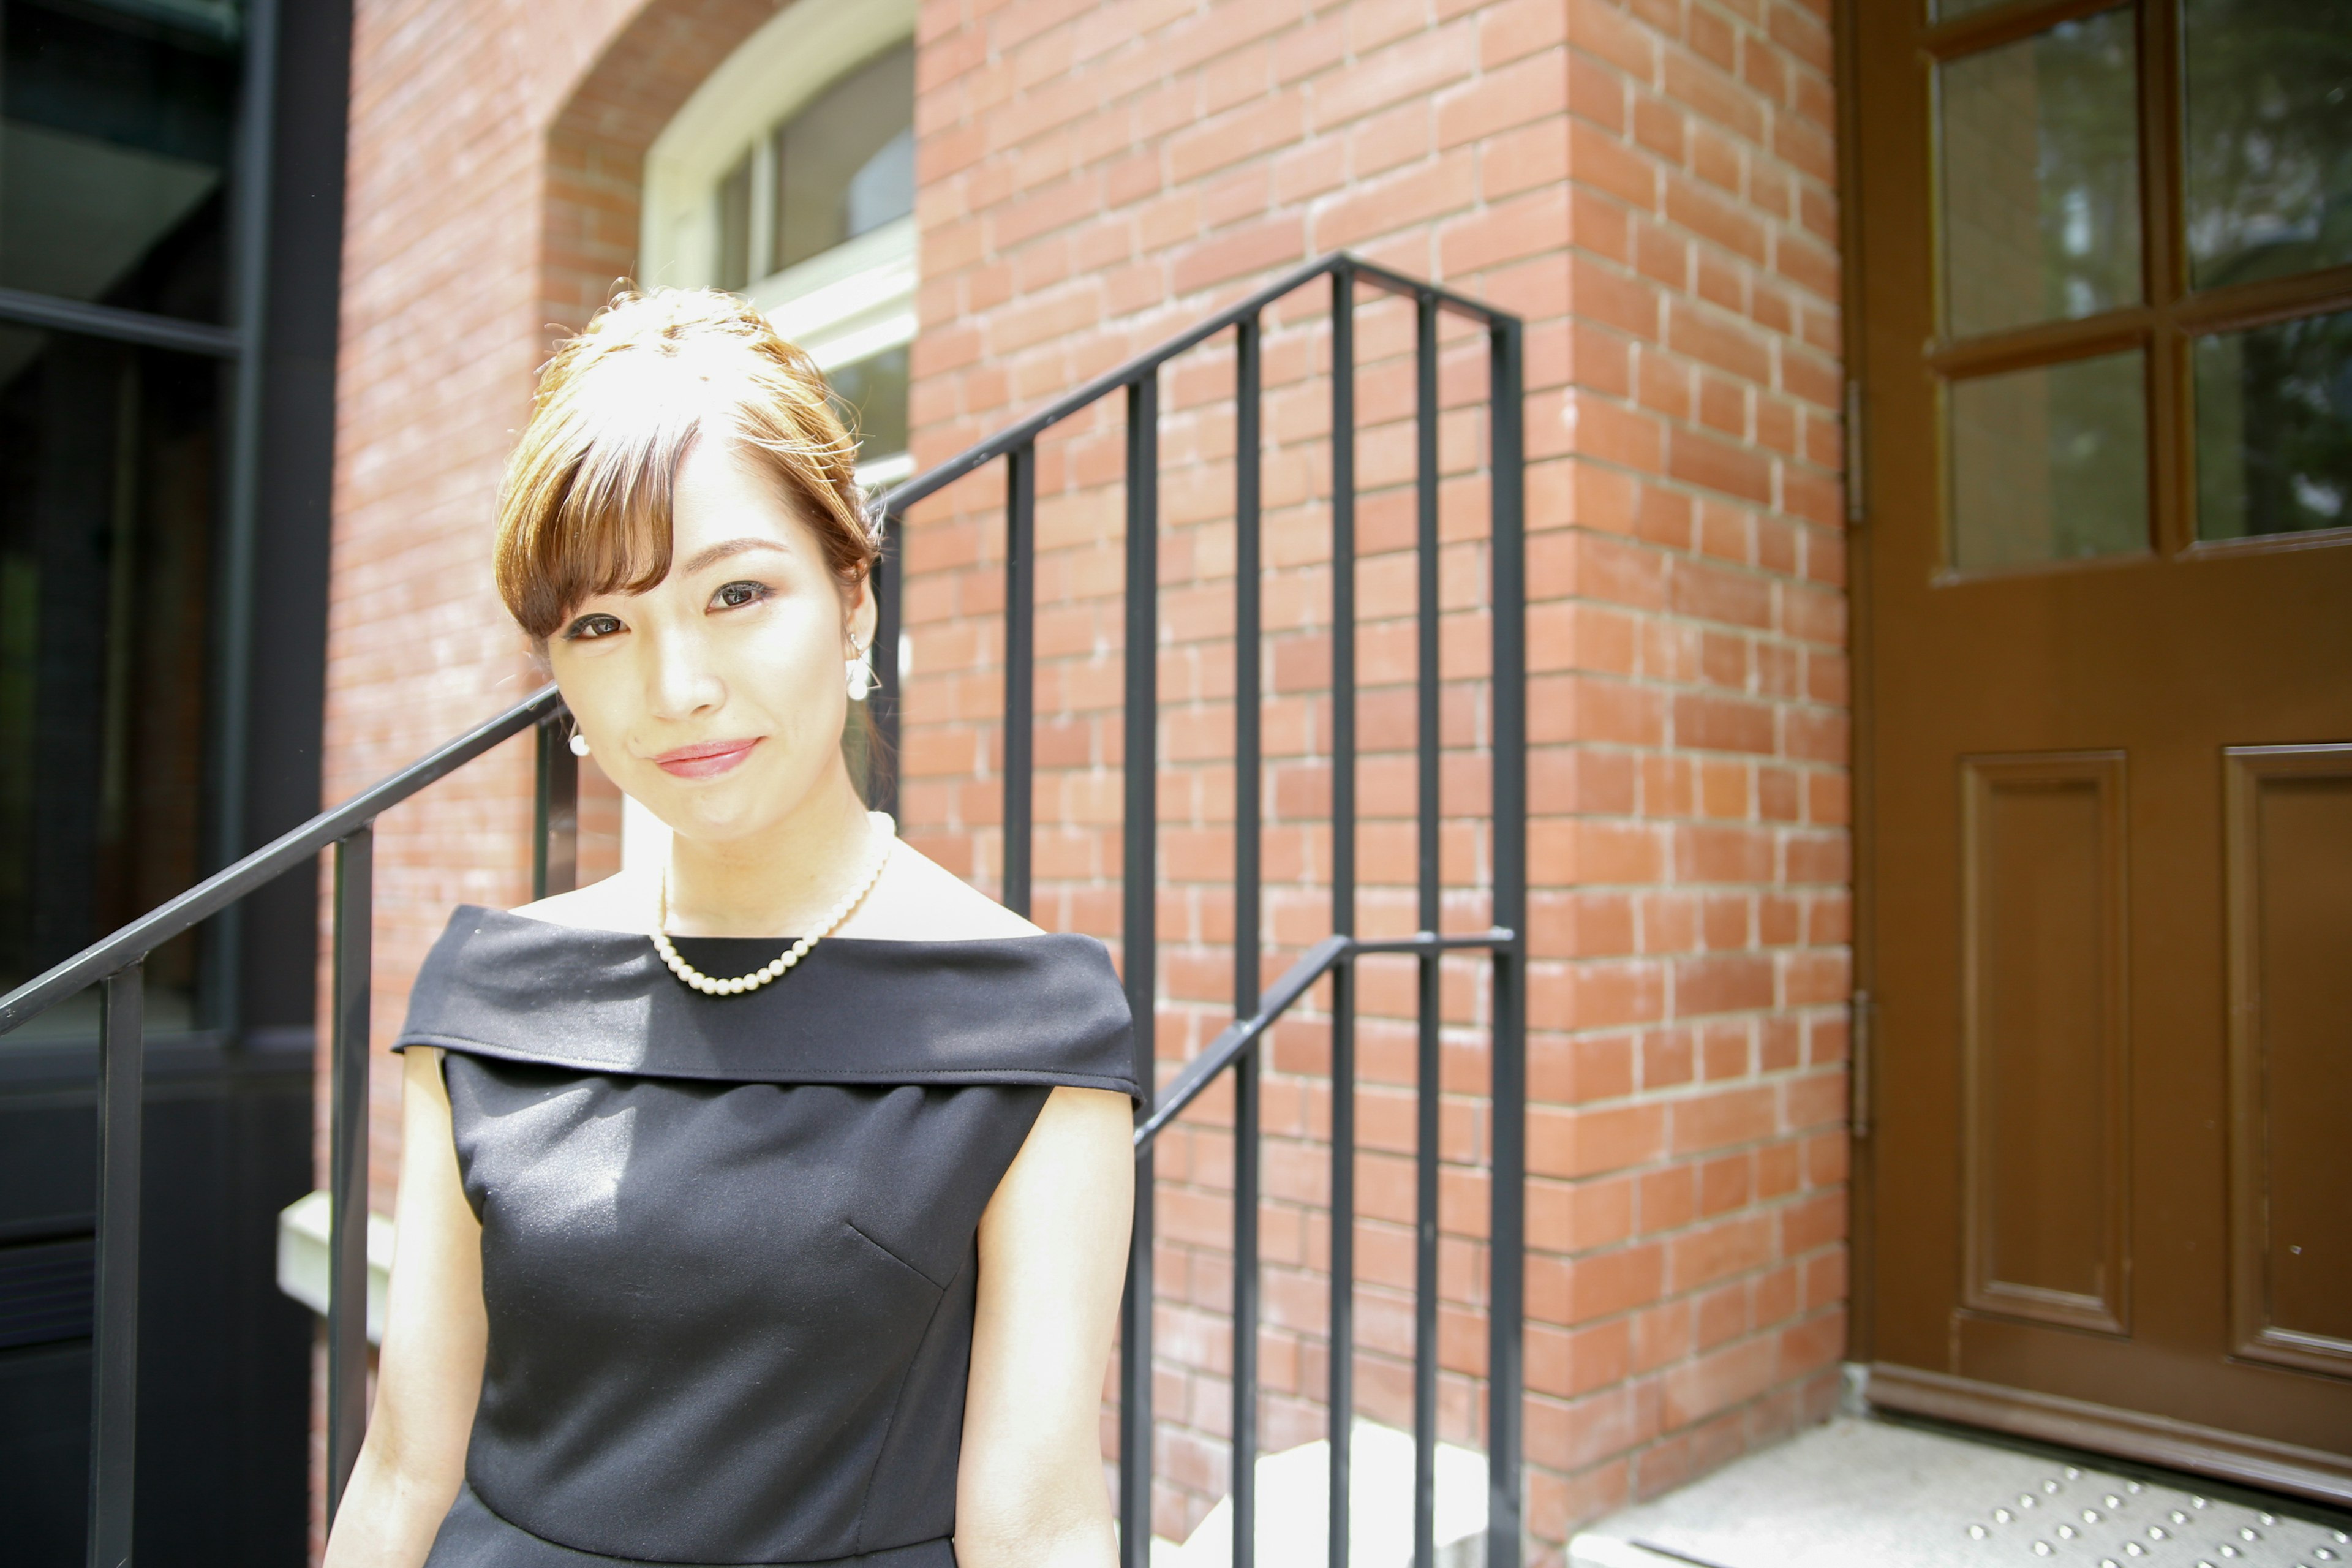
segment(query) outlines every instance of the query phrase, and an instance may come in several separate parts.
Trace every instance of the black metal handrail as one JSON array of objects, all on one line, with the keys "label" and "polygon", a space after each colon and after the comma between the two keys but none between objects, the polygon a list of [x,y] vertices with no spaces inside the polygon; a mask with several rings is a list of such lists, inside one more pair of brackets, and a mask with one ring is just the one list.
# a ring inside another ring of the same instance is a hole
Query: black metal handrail
[{"label": "black metal handrail", "polygon": [[551,684],[342,804],[312,818],[0,998],[0,1036],[14,1030],[94,982],[101,984],[90,1494],[86,1560],[94,1568],[120,1568],[131,1561],[135,1480],[141,1170],[144,1049],[143,963],[154,950],[332,847],[334,856],[330,1119],[329,1505],[338,1502],[365,1428],[367,1110],[373,823],[378,816],[525,730],[538,731],[535,897],[568,888],[575,859],[576,763],[562,742],[562,704]]},{"label": "black metal handrail", "polygon": [[[1348,1563],[1353,1333],[1354,962],[1365,953],[1413,953],[1420,964],[1415,1399],[1417,1568],[1433,1568],[1439,960],[1446,951],[1485,950],[1491,957],[1493,1150],[1488,1378],[1489,1568],[1516,1568],[1520,1560],[1524,1181],[1525,678],[1524,674],[1522,340],[1519,321],[1482,304],[1339,253],[1305,266],[878,500],[887,551],[877,570],[877,724],[896,742],[899,686],[894,525],[910,506],[995,459],[1007,461],[1004,902],[1025,915],[1032,894],[1035,438],[1114,392],[1127,396],[1127,527],[1123,982],[1136,1022],[1136,1067],[1149,1100],[1137,1127],[1138,1197],[1121,1336],[1119,1509],[1127,1568],[1146,1568],[1150,1550],[1153,1142],[1224,1070],[1236,1079],[1233,1484],[1235,1568],[1255,1563],[1259,1043],[1275,1022],[1327,974],[1332,982],[1330,1563]],[[1330,282],[1333,348],[1333,932],[1259,994],[1258,704],[1236,700],[1235,1021],[1159,1093],[1154,1055],[1158,371],[1173,357],[1230,329],[1237,346],[1237,695],[1258,691],[1261,313],[1276,300],[1326,278]],[[0,999],[0,1036],[94,983],[102,984],[98,1129],[99,1194],[89,1556],[92,1568],[120,1568],[130,1560],[134,1482],[144,959],[156,948],[332,847],[327,1506],[336,1508],[364,1435],[367,1170],[373,821],[523,730],[536,729],[533,896],[568,889],[576,876],[577,763],[563,743],[564,709],[551,685],[369,789],[268,844]],[[1419,933],[1391,940],[1355,936],[1354,310],[1359,283],[1416,303]],[[1478,934],[1439,934],[1437,678],[1437,316],[1446,311],[1481,322],[1489,337],[1494,927]],[[895,778],[883,769],[877,793],[895,807]]]},{"label": "black metal handrail", "polygon": [[[1255,1568],[1259,1042],[1276,1019],[1328,973],[1332,983],[1328,1564],[1348,1563],[1353,1406],[1354,962],[1360,954],[1409,952],[1419,959],[1414,1438],[1416,1568],[1434,1568],[1440,958],[1445,950],[1483,949],[1492,959],[1488,1568],[1517,1568],[1522,1553],[1526,909],[1523,334],[1520,321],[1493,307],[1340,253],[1298,268],[904,484],[877,501],[887,551],[914,503],[1000,458],[1006,463],[1003,864],[1004,902],[1030,912],[1033,832],[1036,438],[1115,394],[1127,402],[1122,977],[1136,1024],[1136,1074],[1151,1097],[1138,1121],[1138,1201],[1121,1324],[1119,1512],[1125,1568],[1148,1568],[1150,1538],[1153,1142],[1169,1122],[1223,1071],[1234,1073],[1232,1495],[1234,1568]],[[1157,437],[1160,369],[1179,355],[1230,330],[1236,356],[1234,1022],[1164,1089],[1155,1093]],[[1284,298],[1327,279],[1331,292],[1332,931],[1260,994],[1259,703],[1262,316]],[[1354,301],[1359,285],[1412,300],[1415,313],[1417,936],[1379,942],[1356,937]],[[1439,929],[1438,316],[1464,317],[1485,329],[1488,350],[1493,929],[1472,936],[1435,935]],[[881,594],[876,721],[896,742],[899,595]]]}]

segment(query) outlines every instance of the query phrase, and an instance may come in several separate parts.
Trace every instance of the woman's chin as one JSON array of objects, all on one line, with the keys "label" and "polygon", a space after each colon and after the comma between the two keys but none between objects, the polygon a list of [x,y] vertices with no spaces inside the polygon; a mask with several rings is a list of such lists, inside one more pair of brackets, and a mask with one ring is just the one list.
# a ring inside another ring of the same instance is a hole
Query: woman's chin
[{"label": "woman's chin", "polygon": [[674,792],[665,809],[656,811],[678,838],[716,847],[751,838],[778,826],[788,813],[778,809],[778,793],[773,787],[761,788],[748,781],[737,787],[730,780],[730,787]]}]

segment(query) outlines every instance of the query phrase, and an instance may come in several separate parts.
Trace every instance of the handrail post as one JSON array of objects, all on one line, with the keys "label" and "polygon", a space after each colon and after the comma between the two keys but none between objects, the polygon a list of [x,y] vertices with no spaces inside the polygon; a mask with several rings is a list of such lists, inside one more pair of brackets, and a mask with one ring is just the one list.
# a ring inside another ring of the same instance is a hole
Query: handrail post
[{"label": "handrail post", "polygon": [[866,784],[872,807],[896,816],[898,812],[898,748],[904,672],[900,665],[902,548],[899,540],[902,517],[885,501],[877,513],[877,552],[866,585],[876,601],[876,629],[870,653],[876,679],[866,701],[866,718],[875,741],[869,749]]},{"label": "handrail post", "polygon": [[560,708],[536,724],[532,897],[534,900],[572,890],[577,882],[578,759],[571,751],[565,731],[566,711]]},{"label": "handrail post", "polygon": [[[1416,774],[1417,920],[1420,931],[1434,933],[1441,924],[1440,770],[1438,338],[1436,300],[1425,290],[1416,300],[1415,393]],[[1417,956],[1416,1193],[1414,1338],[1414,1568],[1434,1568],[1435,1454],[1437,1420],[1438,1231],[1442,995],[1440,952],[1432,949]]]},{"label": "handrail post", "polygon": [[1506,318],[1490,331],[1491,608],[1493,924],[1515,933],[1492,957],[1490,1254],[1487,1568],[1518,1568],[1522,1557],[1523,1327],[1525,1299],[1527,847],[1523,336],[1519,322]]},{"label": "handrail post", "polygon": [[1007,454],[1003,741],[1002,880],[1004,905],[1025,918],[1031,913],[1034,824],[1034,712],[1035,452],[1034,443],[1024,443]]},{"label": "handrail post", "polygon": [[[1331,329],[1331,924],[1336,935],[1353,936],[1356,929],[1356,785],[1355,401],[1354,270],[1344,261],[1332,273]],[[1332,971],[1330,1072],[1331,1164],[1328,1431],[1329,1466],[1327,1563],[1336,1568],[1349,1563],[1353,1400],[1353,1310],[1355,1196],[1355,1131],[1354,971],[1352,954],[1337,963]]]},{"label": "handrail post", "polygon": [[90,1568],[123,1568],[131,1557],[135,1489],[143,1086],[143,958],[106,977],[103,983],[98,1120],[98,1225],[89,1508],[86,1560]]},{"label": "handrail post", "polygon": [[330,1280],[328,1322],[328,1516],[331,1523],[353,1468],[366,1427],[368,1167],[372,934],[373,826],[365,824],[337,843],[335,852],[330,1107]]},{"label": "handrail post", "polygon": [[[1156,368],[1129,384],[1127,410],[1125,679],[1123,735],[1122,978],[1132,1017],[1135,1071],[1148,1116],[1155,1091],[1157,584],[1158,381]],[[1147,1147],[1135,1163],[1136,1199],[1121,1327],[1119,1509],[1123,1568],[1150,1568],[1153,1426],[1152,1404],[1153,1226],[1155,1160]]]},{"label": "handrail post", "polygon": [[[1245,1019],[1255,1013],[1259,997],[1261,730],[1260,689],[1261,322],[1253,315],[1239,322],[1236,334],[1234,901],[1234,946],[1235,1016]],[[1233,1568],[1255,1568],[1258,1377],[1260,1136],[1260,1052],[1254,1044],[1235,1063],[1232,1419]]]}]

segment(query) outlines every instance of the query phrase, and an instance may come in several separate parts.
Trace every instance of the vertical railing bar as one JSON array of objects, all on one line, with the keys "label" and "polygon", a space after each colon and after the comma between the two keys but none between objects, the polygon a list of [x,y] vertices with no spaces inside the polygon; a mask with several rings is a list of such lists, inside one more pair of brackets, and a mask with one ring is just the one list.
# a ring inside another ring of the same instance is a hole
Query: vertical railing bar
[{"label": "vertical railing bar", "polygon": [[1525,1251],[1526,1074],[1527,741],[1524,606],[1524,413],[1522,328],[1506,319],[1490,332],[1491,603],[1493,923],[1517,933],[1513,942],[1493,953],[1492,1043],[1488,1416],[1489,1488],[1486,1568],[1519,1568],[1524,1534],[1521,1483]]},{"label": "vertical railing bar", "polygon": [[[1415,396],[1416,563],[1416,836],[1419,930],[1435,932],[1440,923],[1439,812],[1438,458],[1437,304],[1426,290],[1416,300]],[[1433,951],[1417,956],[1416,1227],[1414,1322],[1414,1568],[1434,1568],[1434,1467],[1437,1412],[1437,1260],[1441,995],[1440,954]]]},{"label": "vertical railing bar", "polygon": [[533,808],[533,830],[532,900],[547,898],[552,795],[552,752],[556,745],[556,728],[550,718],[542,718],[534,725],[535,758]]},{"label": "vertical railing bar", "polygon": [[560,708],[534,726],[536,738],[532,885],[534,900],[573,889],[577,880],[578,759],[569,748],[569,714]]},{"label": "vertical railing bar", "polygon": [[[1260,682],[1261,322],[1253,315],[1237,326],[1236,356],[1234,918],[1234,942],[1235,1016],[1245,1019],[1255,1012],[1260,984]],[[1258,1380],[1260,1131],[1260,1055],[1254,1047],[1235,1063],[1232,1470],[1234,1568],[1255,1568]]]},{"label": "vertical railing bar", "polygon": [[87,1563],[92,1568],[122,1568],[131,1558],[135,1493],[143,1085],[143,957],[102,981],[97,1142],[98,1222]]},{"label": "vertical railing bar", "polygon": [[[1126,464],[1126,581],[1123,742],[1122,979],[1132,1016],[1135,1070],[1147,1116],[1157,1087],[1154,1029],[1156,985],[1156,741],[1158,384],[1156,368],[1129,384]],[[1153,1154],[1148,1148],[1138,1157],[1136,1200],[1126,1292],[1122,1307],[1119,1497],[1123,1568],[1150,1568],[1152,1466]]]},{"label": "vertical railing bar", "polygon": [[899,581],[903,574],[899,538],[902,520],[898,513],[885,510],[877,517],[878,547],[867,586],[876,597],[876,633],[870,651],[877,681],[867,699],[867,718],[876,742],[869,750],[868,782],[872,807],[896,816],[899,813],[898,749],[902,685],[900,653],[902,627]]},{"label": "vertical railing bar", "polygon": [[373,829],[371,823],[339,841],[335,850],[330,1105],[330,1279],[328,1324],[328,1513],[331,1523],[354,1465],[366,1426],[366,1361],[369,1087],[371,1008]]},{"label": "vertical railing bar", "polygon": [[1024,918],[1031,913],[1034,824],[1034,443],[1024,442],[1007,454],[1005,575],[1002,835],[1003,903]]},{"label": "vertical railing bar", "polygon": [[[1355,358],[1353,269],[1343,261],[1332,272],[1331,368],[1332,384],[1331,440],[1331,878],[1333,931],[1353,936],[1356,924],[1356,832]],[[1340,961],[1332,972],[1331,1064],[1330,1325],[1328,1339],[1328,1542],[1327,1564],[1340,1568],[1350,1563],[1355,1184],[1354,971],[1352,958]]]}]

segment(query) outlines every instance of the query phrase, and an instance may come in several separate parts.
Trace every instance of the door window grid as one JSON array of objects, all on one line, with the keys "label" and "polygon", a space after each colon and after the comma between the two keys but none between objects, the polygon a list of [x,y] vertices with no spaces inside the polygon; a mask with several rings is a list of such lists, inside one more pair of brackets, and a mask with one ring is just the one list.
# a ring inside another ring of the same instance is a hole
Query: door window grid
[{"label": "door window grid", "polygon": [[[2000,5],[1941,0],[1921,40],[1935,64],[1938,100],[1931,124],[1941,337],[1928,347],[1927,365],[1943,382],[1947,472],[1958,461],[1955,393],[1973,379],[2140,349],[2147,364],[2147,541],[2164,554],[2210,547],[2334,542],[2347,524],[2326,521],[2352,440],[2352,385],[2335,393],[2352,369],[2337,363],[2315,374],[2313,357],[2346,342],[2342,333],[2305,330],[2298,369],[2305,414],[2293,446],[2307,456],[2246,450],[2232,463],[2217,451],[2226,421],[2212,405],[2245,402],[2245,389],[2223,384],[2224,370],[2263,358],[2267,328],[2352,309],[2352,145],[2328,134],[2352,124],[2352,106],[2305,92],[2333,118],[2302,138],[2300,161],[2270,155],[2271,183],[2217,218],[2209,191],[2200,207],[2191,202],[2196,160],[2216,164],[2213,114],[2203,124],[2204,151],[2193,146],[2184,89],[2212,79],[2214,67],[2201,61],[2193,79],[2185,51],[2212,27],[2285,16],[2305,38],[2352,39],[2352,0],[2136,0],[2121,5],[2069,0]],[[2145,280],[2144,301],[2075,314],[2058,295],[2055,319],[1997,325],[1964,336],[1951,328],[1979,324],[1953,308],[1954,202],[1952,157],[1943,144],[1950,79],[1988,55],[2103,21],[2134,28],[2140,77],[2137,125],[2142,212],[2136,258]],[[1970,573],[1956,488],[1946,484],[1948,568]],[[2271,500],[2223,500],[2229,475],[2267,472]],[[2276,140],[2279,93],[2240,92],[2267,116]],[[2235,268],[2211,266],[2209,257],[2229,247],[2214,236],[2238,239]],[[2306,471],[2278,475],[2281,461],[2316,463]],[[2280,528],[2266,533],[2249,524],[2267,516]],[[2278,494],[2305,499],[2294,507],[2274,504]],[[2199,289],[2190,288],[2192,248],[2196,254]]]}]

